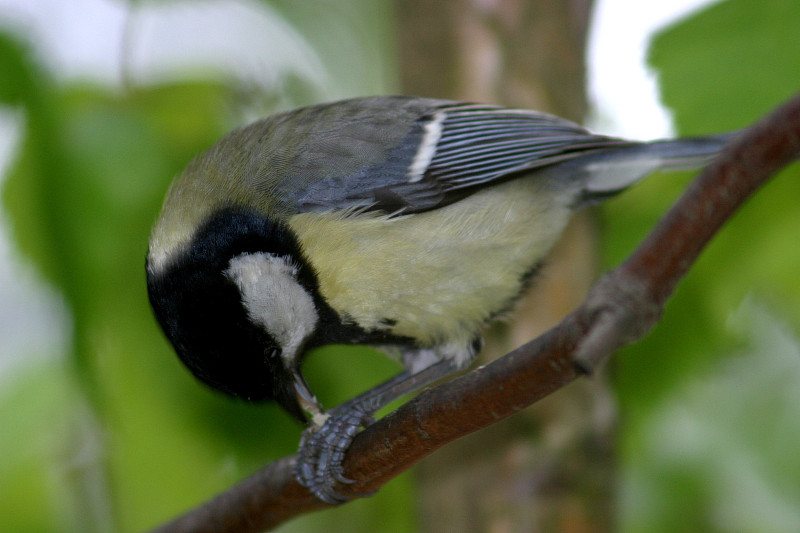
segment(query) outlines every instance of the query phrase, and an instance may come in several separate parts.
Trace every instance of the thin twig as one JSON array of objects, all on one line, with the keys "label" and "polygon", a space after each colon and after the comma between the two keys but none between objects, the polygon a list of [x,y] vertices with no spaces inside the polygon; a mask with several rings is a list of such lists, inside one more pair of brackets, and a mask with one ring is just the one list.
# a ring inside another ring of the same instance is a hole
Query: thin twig
[{"label": "thin twig", "polygon": [[[428,390],[356,436],[344,460],[344,475],[357,481],[352,485],[336,487],[338,492],[355,495],[375,490],[403,471],[448,442],[488,426],[545,397],[601,363],[620,346],[635,341],[651,329],[661,315],[663,305],[706,244],[742,203],[778,170],[800,156],[800,94],[740,135],[697,179],[626,262],[600,279],[592,290],[585,303],[550,331],[490,364]],[[232,488],[156,531],[161,532],[255,532],[269,529],[299,514],[328,506],[314,498],[292,478],[294,456],[274,462]]]}]

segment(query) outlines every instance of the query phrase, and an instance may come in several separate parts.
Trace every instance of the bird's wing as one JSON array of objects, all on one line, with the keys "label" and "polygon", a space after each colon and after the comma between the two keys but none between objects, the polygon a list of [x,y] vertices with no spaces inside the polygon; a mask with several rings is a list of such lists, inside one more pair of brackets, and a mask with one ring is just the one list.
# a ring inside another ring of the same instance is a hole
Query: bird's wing
[{"label": "bird's wing", "polygon": [[405,214],[433,209],[453,202],[483,187],[494,184],[531,170],[566,161],[605,148],[636,144],[625,140],[593,134],[573,123],[547,114],[482,105],[447,102],[429,108],[416,119],[398,145],[379,163],[362,167],[356,173],[317,181],[297,193],[293,200],[299,210],[336,209],[366,209]]}]

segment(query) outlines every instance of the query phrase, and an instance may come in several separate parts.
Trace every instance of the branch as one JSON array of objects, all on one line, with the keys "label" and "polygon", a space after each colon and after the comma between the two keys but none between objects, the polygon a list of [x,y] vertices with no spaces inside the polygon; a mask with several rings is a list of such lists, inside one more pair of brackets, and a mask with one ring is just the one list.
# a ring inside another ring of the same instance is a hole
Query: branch
[{"label": "branch", "polygon": [[[582,305],[548,332],[494,362],[424,392],[357,435],[345,457],[344,474],[357,482],[336,488],[344,495],[372,492],[432,452],[451,441],[488,426],[536,402],[596,367],[618,348],[639,339],[653,327],[661,315],[665,302],[708,242],[743,202],[781,168],[800,156],[800,94],[742,133],[693,183],[629,259],[600,279]],[[253,532],[267,530],[299,514],[328,506],[317,500],[294,480],[292,473],[293,456],[280,459],[216,497],[155,531],[160,532]]]}]

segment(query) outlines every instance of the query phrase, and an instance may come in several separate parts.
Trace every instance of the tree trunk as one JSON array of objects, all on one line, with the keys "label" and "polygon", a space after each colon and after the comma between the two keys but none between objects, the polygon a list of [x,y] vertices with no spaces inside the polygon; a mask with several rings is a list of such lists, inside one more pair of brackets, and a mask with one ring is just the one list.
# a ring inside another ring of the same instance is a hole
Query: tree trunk
[{"label": "tree trunk", "polygon": [[[612,397],[602,376],[580,381],[505,422],[451,444],[421,463],[416,472],[421,481],[419,497],[421,528],[425,531],[545,531],[596,532],[612,530],[615,485],[612,446],[616,416]],[[542,110],[580,122],[586,113],[585,74],[585,43],[592,0],[448,0],[444,1],[400,0],[397,5],[402,88],[406,94],[483,102]],[[546,330],[581,302],[597,271],[596,235],[591,215],[583,212],[575,219],[547,261],[532,290],[518,305],[509,322],[494,327],[486,333],[487,345],[480,357],[495,358]]]}]

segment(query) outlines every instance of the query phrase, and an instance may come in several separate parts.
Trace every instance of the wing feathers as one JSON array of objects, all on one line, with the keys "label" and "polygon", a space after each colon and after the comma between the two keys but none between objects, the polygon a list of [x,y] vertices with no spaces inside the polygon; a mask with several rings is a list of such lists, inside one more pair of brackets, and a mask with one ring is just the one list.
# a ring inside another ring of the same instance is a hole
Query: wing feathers
[{"label": "wing feathers", "polygon": [[[682,148],[650,155],[648,147],[654,143],[642,143],[594,134],[574,123],[547,114],[480,105],[427,100],[428,107],[419,108],[417,117],[407,116],[408,133],[376,163],[364,166],[355,173],[328,177],[311,183],[293,193],[292,199],[299,210],[335,209],[379,210],[391,214],[407,214],[436,208],[456,201],[483,187],[510,179],[524,172],[579,159],[598,168],[608,166],[609,177],[585,183],[589,176],[580,164],[557,175],[548,173],[551,179],[573,180],[577,197],[584,189],[622,187],[629,185],[641,174],[651,171],[668,160],[684,153]],[[620,171],[629,160],[636,172]],[[610,180],[617,171],[625,174],[619,179]],[[647,158],[651,155],[661,160],[655,164]],[[683,146],[682,141],[676,141],[676,146]],[[335,153],[329,159],[336,161]]]},{"label": "wing feathers", "polygon": [[594,135],[577,125],[550,115],[484,106],[464,105],[445,108],[445,118],[441,125],[441,135],[434,155],[426,171],[426,177],[435,180],[443,191],[473,187],[494,181],[506,175],[559,162],[590,150],[621,144],[630,144],[617,139]]}]

